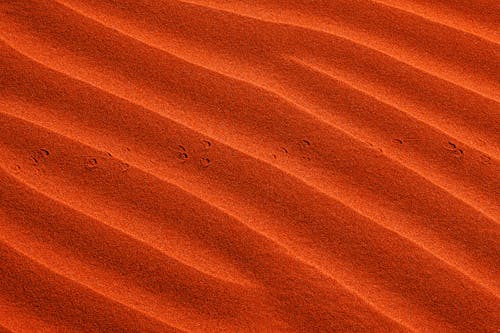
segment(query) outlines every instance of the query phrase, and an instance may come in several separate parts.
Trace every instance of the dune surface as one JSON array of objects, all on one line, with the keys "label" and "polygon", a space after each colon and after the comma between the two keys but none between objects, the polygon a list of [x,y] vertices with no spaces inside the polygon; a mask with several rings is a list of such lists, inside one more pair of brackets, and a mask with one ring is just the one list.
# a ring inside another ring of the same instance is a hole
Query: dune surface
[{"label": "dune surface", "polygon": [[0,0],[0,332],[500,332],[500,2],[493,0],[120,0]]}]

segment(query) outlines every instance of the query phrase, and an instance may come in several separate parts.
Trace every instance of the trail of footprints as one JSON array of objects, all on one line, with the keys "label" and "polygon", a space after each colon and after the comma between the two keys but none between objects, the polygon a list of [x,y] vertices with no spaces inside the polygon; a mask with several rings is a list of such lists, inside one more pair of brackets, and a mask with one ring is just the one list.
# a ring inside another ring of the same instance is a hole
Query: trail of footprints
[{"label": "trail of footprints", "polygon": [[[198,156],[197,163],[201,169],[205,169],[211,166],[212,160],[207,154],[214,145],[211,141],[204,139],[200,140],[201,146],[201,154],[199,149],[195,149],[190,153],[184,144],[177,146],[176,158],[182,163],[188,162],[194,156]],[[42,164],[50,155],[50,151],[45,148],[41,148],[32,152],[30,156],[31,165],[35,167],[37,174],[40,174]],[[112,158],[111,153],[106,153],[107,156],[83,156],[85,159],[83,163],[85,168],[90,171],[99,167],[103,159]],[[461,160],[464,156],[464,150],[458,147],[455,143],[449,141],[442,147],[451,153],[455,157]],[[278,152],[272,154],[273,159],[277,160],[282,157],[286,157],[291,153],[288,147],[280,146]],[[395,138],[391,140],[396,144],[403,145],[420,141],[419,139],[409,138]],[[311,141],[304,139],[298,142],[301,153],[307,152],[311,145]],[[491,157],[483,153],[479,158],[479,162],[487,165],[491,163]],[[11,167],[15,173],[21,172],[22,167],[18,163]],[[311,156],[303,153],[300,158],[307,162],[311,161]],[[122,162],[122,171],[126,171],[130,168],[130,164]],[[127,146],[127,152],[132,151]],[[382,152],[381,148],[377,149]],[[369,142],[368,145],[373,146]]]}]

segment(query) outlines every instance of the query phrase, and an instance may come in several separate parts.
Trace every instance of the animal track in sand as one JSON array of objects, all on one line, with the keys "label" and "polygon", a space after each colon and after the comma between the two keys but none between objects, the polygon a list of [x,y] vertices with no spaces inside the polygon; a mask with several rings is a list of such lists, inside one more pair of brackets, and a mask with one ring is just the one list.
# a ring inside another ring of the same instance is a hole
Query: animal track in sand
[{"label": "animal track in sand", "polygon": [[396,139],[398,138],[392,140],[395,142],[401,144],[403,144],[403,140],[401,139]]},{"label": "animal track in sand", "polygon": [[187,153],[183,152],[179,152],[178,157],[179,161],[180,159],[181,161],[182,162],[186,161],[189,157]]},{"label": "animal track in sand", "polygon": [[200,162],[200,166],[204,168],[206,168],[211,165],[211,160],[209,158],[203,157],[205,158],[201,158],[199,162]]},{"label": "animal track in sand", "polygon": [[[311,146],[311,142],[309,140],[305,139],[303,139],[300,143],[300,144],[303,149],[307,149]],[[311,161],[311,157],[309,156],[301,156],[301,159],[305,161]]]},{"label": "animal track in sand", "polygon": [[17,174],[18,173],[21,171],[21,166],[19,164],[15,164],[17,165],[14,165],[10,167],[13,171],[13,172]]},{"label": "animal track in sand", "polygon": [[406,144],[411,142],[415,142],[420,141],[420,139],[412,138],[397,138],[393,139],[393,141],[401,145]]},{"label": "animal track in sand", "polygon": [[190,157],[188,156],[186,148],[182,145],[177,146],[179,147],[180,151],[178,151],[177,158],[182,162],[184,162]]},{"label": "animal track in sand", "polygon": [[487,155],[484,154],[480,156],[480,159],[481,163],[486,164],[491,164],[491,157]]},{"label": "animal track in sand", "polygon": [[280,146],[279,149],[279,153],[272,153],[271,156],[276,160],[280,159],[280,155],[282,154],[287,155],[289,152],[287,148]]},{"label": "animal track in sand", "polygon": [[130,167],[131,166],[127,163],[121,163],[121,168],[122,170],[120,171],[124,172],[128,171],[128,170]]},{"label": "animal track in sand", "polygon": [[33,152],[30,157],[33,162],[34,165],[38,165],[41,161],[43,159],[50,155],[49,151],[47,149],[41,148],[40,147],[39,151]]},{"label": "animal track in sand", "polygon": [[449,141],[448,142],[448,146],[447,144],[444,148],[449,151],[451,151],[456,158],[462,158],[464,154],[464,150],[460,148],[457,147],[457,145]]},{"label": "animal track in sand", "polygon": [[98,163],[97,159],[95,158],[88,158],[85,163],[85,167],[88,169],[95,169],[97,167]]},{"label": "animal track in sand", "polygon": [[212,142],[208,140],[201,140],[202,144],[204,148],[205,149],[207,150],[211,148],[212,144]]},{"label": "animal track in sand", "polygon": [[448,142],[448,146],[446,146],[446,149],[449,150],[455,150],[457,148],[456,144],[452,143],[453,142]]}]

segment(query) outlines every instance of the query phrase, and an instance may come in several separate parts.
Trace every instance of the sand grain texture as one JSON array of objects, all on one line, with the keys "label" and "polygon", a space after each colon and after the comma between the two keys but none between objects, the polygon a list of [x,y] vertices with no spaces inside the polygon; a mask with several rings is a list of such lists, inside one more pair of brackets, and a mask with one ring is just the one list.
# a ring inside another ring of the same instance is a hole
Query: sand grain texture
[{"label": "sand grain texture", "polygon": [[492,0],[317,0],[155,0],[8,0],[0,2],[0,332],[498,332],[500,328],[500,34],[500,3]]}]

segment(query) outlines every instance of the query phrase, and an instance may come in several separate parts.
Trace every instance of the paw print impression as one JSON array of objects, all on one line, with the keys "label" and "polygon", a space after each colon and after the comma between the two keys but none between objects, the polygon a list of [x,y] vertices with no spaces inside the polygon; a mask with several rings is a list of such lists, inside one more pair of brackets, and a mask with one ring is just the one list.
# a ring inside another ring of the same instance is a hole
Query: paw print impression
[{"label": "paw print impression", "polygon": [[[311,142],[309,140],[305,139],[303,139],[300,143],[301,146],[304,151],[304,152],[311,146]],[[311,157],[309,156],[305,155],[301,157],[302,160],[307,162],[311,161]]]},{"label": "paw print impression", "polygon": [[199,162],[201,167],[204,168],[208,168],[211,164],[212,163],[210,159],[206,157],[202,157],[204,158],[201,158]]},{"label": "paw print impression", "polygon": [[85,163],[85,168],[91,170],[97,168],[98,164],[98,163],[97,159],[92,157],[93,158],[87,158],[87,159]]},{"label": "paw print impression", "polygon": [[462,158],[464,154],[464,153],[463,149],[459,148],[458,148],[456,144],[450,141],[449,140],[448,145],[445,146],[445,149],[451,152],[457,158]]},{"label": "paw print impression", "polygon": [[177,157],[181,162],[185,162],[189,157],[189,156],[185,147],[181,145],[179,145],[179,150],[177,156]]},{"label": "paw print impression", "polygon": [[43,148],[40,148],[39,150],[32,153],[30,157],[34,165],[38,165],[40,163],[46,158],[50,155],[50,153],[47,149]]},{"label": "paw print impression", "polygon": [[203,146],[204,149],[207,150],[211,148],[212,146],[212,142],[208,140],[201,140],[201,142]]}]

